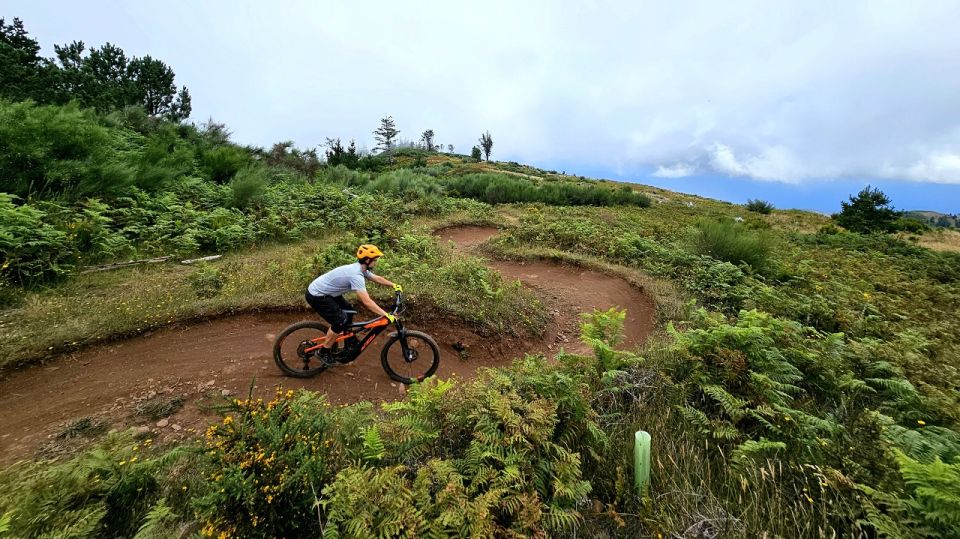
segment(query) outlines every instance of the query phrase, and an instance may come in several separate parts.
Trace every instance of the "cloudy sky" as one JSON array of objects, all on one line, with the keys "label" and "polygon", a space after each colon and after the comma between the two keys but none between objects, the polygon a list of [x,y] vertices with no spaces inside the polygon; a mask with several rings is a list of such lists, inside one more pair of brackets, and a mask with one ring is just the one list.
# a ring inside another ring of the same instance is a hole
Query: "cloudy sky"
[{"label": "cloudy sky", "polygon": [[690,2],[333,2],[50,2],[34,0],[6,2],[0,16],[21,18],[51,57],[54,43],[82,40],[92,46],[112,41],[131,55],[150,54],[169,63],[193,95],[193,120],[213,119],[229,124],[237,142],[262,145],[292,138],[301,147],[317,146],[332,135],[373,147],[372,132],[381,116],[392,114],[404,138],[417,139],[424,129],[433,128],[439,141],[466,153],[485,129],[493,134],[495,159],[520,161],[574,173],[636,181],[740,202],[749,197],[767,198],[779,206],[835,211],[841,198],[869,182],[891,193],[898,207],[960,212],[960,2],[774,2],[762,1]]}]

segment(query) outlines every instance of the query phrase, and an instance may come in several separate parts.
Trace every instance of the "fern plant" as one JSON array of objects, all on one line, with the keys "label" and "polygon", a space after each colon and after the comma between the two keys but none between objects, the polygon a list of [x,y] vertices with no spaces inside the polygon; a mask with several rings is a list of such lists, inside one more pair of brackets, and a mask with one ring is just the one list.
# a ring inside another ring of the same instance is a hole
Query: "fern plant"
[{"label": "fern plant", "polygon": [[865,524],[872,526],[881,537],[960,537],[960,458],[948,464],[937,458],[926,464],[913,459],[902,453],[898,453],[896,458],[902,480],[902,490],[886,492],[863,485],[859,487],[867,496]]}]

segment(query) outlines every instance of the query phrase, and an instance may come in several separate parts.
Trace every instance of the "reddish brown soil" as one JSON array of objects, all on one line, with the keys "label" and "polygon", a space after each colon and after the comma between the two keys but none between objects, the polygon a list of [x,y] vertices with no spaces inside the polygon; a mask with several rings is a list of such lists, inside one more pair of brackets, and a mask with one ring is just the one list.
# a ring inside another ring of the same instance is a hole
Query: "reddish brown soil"
[{"label": "reddish brown soil", "polygon": [[[615,306],[628,310],[624,323],[626,347],[634,347],[642,343],[653,329],[655,312],[655,305],[652,298],[621,279],[597,272],[576,267],[537,261],[520,263],[491,260],[487,264],[508,279],[517,279],[541,292],[548,305],[552,305],[554,317],[559,319],[571,339],[568,349],[579,351],[586,350],[578,340],[579,328],[579,313],[600,309],[608,309]],[[491,228],[470,226],[443,229],[437,232],[441,240],[452,242],[461,248],[471,249],[495,235],[498,230]]]},{"label": "reddish brown soil", "polygon": [[[330,370],[314,378],[302,380],[283,376],[272,360],[272,345],[275,334],[291,323],[313,316],[304,312],[247,314],[181,326],[172,326],[133,338],[64,355],[46,364],[14,372],[0,382],[0,464],[28,456],[41,448],[56,452],[58,445],[70,445],[54,436],[72,422],[85,417],[101,419],[117,429],[139,424],[142,431],[162,440],[184,438],[202,430],[224,398],[245,397],[252,386],[255,397],[268,397],[277,385],[324,392],[333,403],[392,400],[401,396],[405,388],[389,379],[379,363],[380,346],[376,342],[353,363]],[[540,291],[555,318],[542,339],[533,341],[504,337],[484,338],[455,323],[441,323],[425,328],[441,346],[440,377],[472,378],[478,367],[503,365],[526,352],[552,352],[562,346],[569,350],[586,351],[578,339],[578,312],[620,306],[629,310],[626,326],[627,345],[638,345],[653,328],[654,305],[651,299],[622,280],[591,271],[539,262],[525,264],[491,261],[489,265],[510,279],[518,279]],[[187,403],[174,415],[158,423],[136,414],[137,405],[148,401],[181,396]],[[496,233],[496,229],[464,227],[440,231],[439,236],[469,250]],[[465,359],[452,348],[454,342],[466,346]]]}]

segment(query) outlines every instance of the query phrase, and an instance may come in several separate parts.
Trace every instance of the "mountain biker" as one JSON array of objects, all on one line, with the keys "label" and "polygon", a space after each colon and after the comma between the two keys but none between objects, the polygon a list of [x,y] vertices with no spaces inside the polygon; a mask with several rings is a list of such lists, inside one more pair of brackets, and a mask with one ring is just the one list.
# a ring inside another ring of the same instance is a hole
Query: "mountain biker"
[{"label": "mountain biker", "polygon": [[391,286],[396,291],[402,291],[402,287],[380,276],[373,274],[370,270],[375,267],[379,259],[383,254],[375,245],[365,244],[359,246],[356,253],[358,262],[337,267],[316,278],[308,287],[305,297],[308,304],[324,319],[331,325],[321,349],[321,359],[326,363],[330,358],[330,350],[337,336],[345,330],[350,317],[344,310],[352,310],[352,306],[343,298],[343,294],[353,291],[367,309],[379,316],[384,316],[393,324],[395,317],[381,308],[367,293],[365,281],[369,280],[385,286]]}]

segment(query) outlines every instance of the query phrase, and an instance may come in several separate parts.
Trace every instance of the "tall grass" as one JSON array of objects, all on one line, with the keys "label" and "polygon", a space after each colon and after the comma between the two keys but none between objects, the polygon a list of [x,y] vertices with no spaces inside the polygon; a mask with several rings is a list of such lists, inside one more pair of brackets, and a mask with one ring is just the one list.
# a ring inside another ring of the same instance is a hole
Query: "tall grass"
[{"label": "tall grass", "polygon": [[771,269],[771,262],[769,258],[772,247],[772,240],[761,231],[752,230],[741,224],[725,221],[702,221],[697,224],[697,229],[694,240],[697,251],[701,254],[707,255],[717,259],[739,265],[745,264],[757,272],[763,273]]}]

